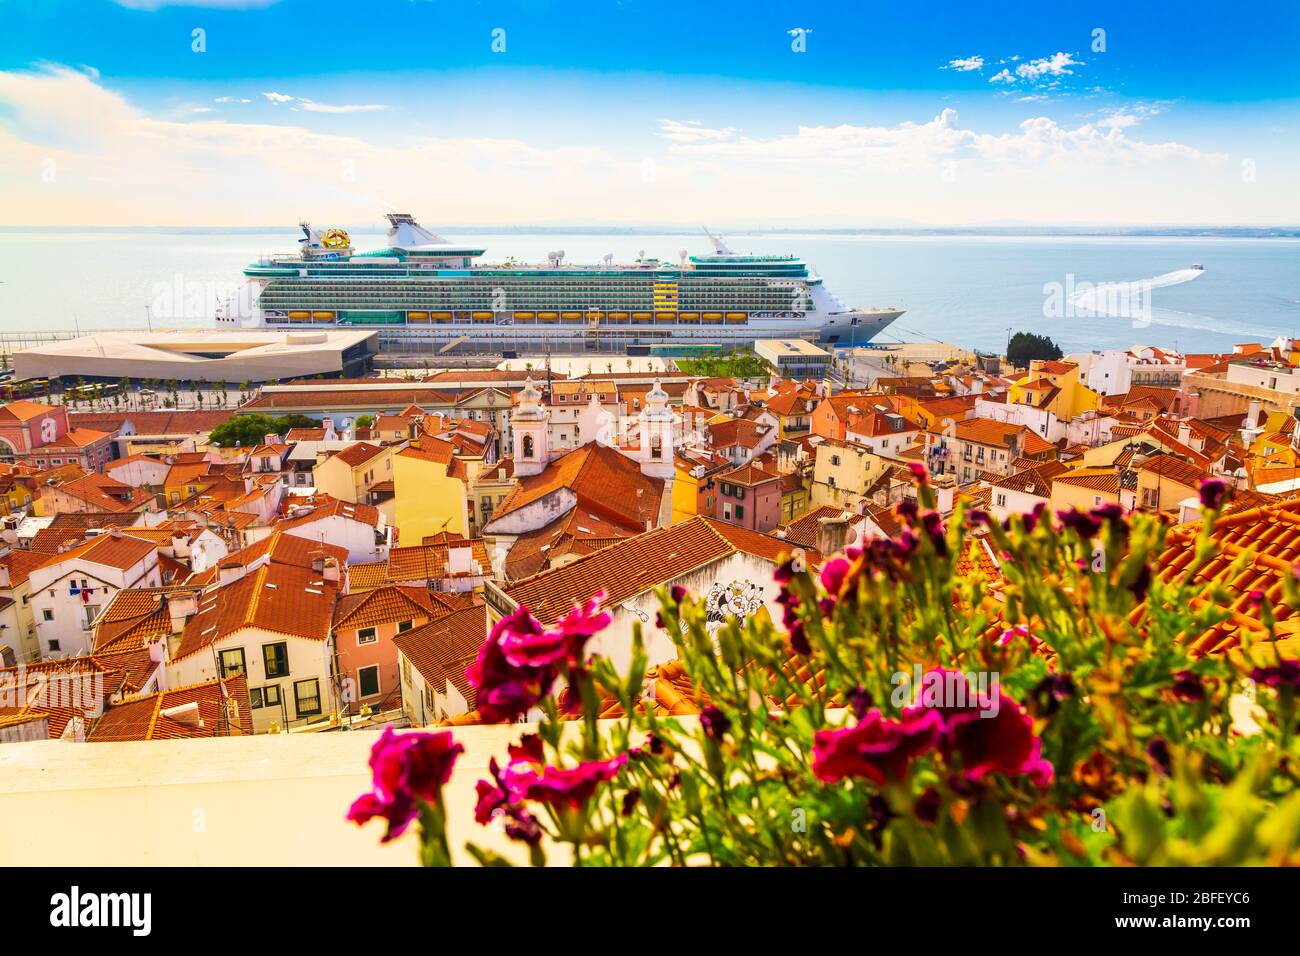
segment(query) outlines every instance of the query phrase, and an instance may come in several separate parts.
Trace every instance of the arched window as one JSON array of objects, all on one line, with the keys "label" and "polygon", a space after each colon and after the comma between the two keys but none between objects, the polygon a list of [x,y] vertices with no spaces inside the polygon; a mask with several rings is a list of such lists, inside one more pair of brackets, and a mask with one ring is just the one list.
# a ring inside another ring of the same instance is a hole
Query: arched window
[{"label": "arched window", "polygon": [[522,456],[526,459],[530,459],[534,457],[534,438],[530,435],[525,435],[522,439]]},{"label": "arched window", "polygon": [[15,461],[15,451],[12,445],[6,440],[0,438],[0,463],[11,464]]},{"label": "arched window", "polygon": [[662,435],[656,434],[651,437],[651,458],[657,460],[661,460],[663,456]]}]

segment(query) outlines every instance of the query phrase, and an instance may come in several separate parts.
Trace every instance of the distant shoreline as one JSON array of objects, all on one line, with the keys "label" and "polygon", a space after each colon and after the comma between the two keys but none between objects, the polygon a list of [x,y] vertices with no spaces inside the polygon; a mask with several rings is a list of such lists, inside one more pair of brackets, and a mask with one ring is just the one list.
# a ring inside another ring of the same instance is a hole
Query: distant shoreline
[{"label": "distant shoreline", "polygon": [[[874,237],[1024,238],[1282,238],[1287,239],[1300,238],[1300,226],[1234,227],[1037,227],[1010,226],[1004,227],[810,228],[784,227],[719,230],[728,237],[775,235]],[[284,226],[242,227],[107,226],[0,226],[0,234],[75,234],[80,233],[131,234],[215,235],[275,234],[298,235],[298,228]],[[700,231],[698,226],[662,227],[442,225],[437,230],[450,235],[538,235],[645,236],[690,234]],[[343,226],[349,231],[361,235],[382,234],[383,229],[373,224]]]}]

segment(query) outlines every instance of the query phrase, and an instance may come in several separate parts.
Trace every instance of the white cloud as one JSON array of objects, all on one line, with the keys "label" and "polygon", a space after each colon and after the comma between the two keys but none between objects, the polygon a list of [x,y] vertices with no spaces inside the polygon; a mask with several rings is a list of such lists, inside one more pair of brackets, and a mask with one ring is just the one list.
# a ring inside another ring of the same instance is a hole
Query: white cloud
[{"label": "white cloud", "polygon": [[[1073,68],[1084,65],[1082,61],[1076,59],[1072,53],[1058,52],[1047,57],[1043,57],[1017,64],[1013,70],[1005,68],[990,78],[990,83],[1002,83],[1012,85],[1020,81],[1033,85],[1059,79],[1074,74]],[[1019,56],[1010,58],[1010,62],[1019,61]]]},{"label": "white cloud", "polygon": [[732,127],[718,129],[706,128],[697,120],[680,121],[663,118],[660,122],[660,136],[673,142],[686,143],[726,140],[732,137],[738,130]]},{"label": "white cloud", "polygon": [[319,103],[307,98],[303,98],[277,92],[263,92],[263,96],[272,103],[278,105],[295,101],[298,105],[291,108],[296,111],[300,109],[312,112],[337,114],[386,111],[390,107],[380,104],[331,104]]},{"label": "white cloud", "polygon": [[1068,124],[1040,115],[1011,128],[965,128],[951,109],[918,124],[791,126],[763,136],[689,119],[659,121],[660,147],[648,155],[640,144],[576,126],[558,147],[491,135],[418,135],[402,124],[350,128],[351,117],[338,116],[329,132],[307,128],[308,112],[278,112],[284,123],[235,121],[238,110],[195,115],[146,112],[84,71],[50,66],[36,72],[0,72],[0,222],[11,224],[263,225],[312,217],[347,222],[372,221],[383,208],[409,208],[432,222],[569,223],[584,213],[610,223],[755,222],[796,225],[860,225],[884,217],[939,223],[982,221],[1262,222],[1300,219],[1300,192],[1290,185],[1242,191],[1235,176],[1224,174],[1222,154],[1140,135],[1141,126],[1118,116],[1144,116],[1138,105]]},{"label": "white cloud", "polygon": [[251,99],[232,96],[222,96],[214,99],[213,102],[221,104],[247,104],[251,102]]},{"label": "white cloud", "polygon": [[1012,133],[983,133],[960,127],[956,110],[946,109],[927,123],[904,122],[891,127],[834,126],[800,126],[795,133],[764,139],[744,137],[727,141],[674,143],[669,150],[682,155],[719,157],[734,161],[820,165],[852,165],[887,171],[936,166],[948,162],[966,162],[989,168],[1041,163],[1086,162],[1152,163],[1175,159],[1214,164],[1227,158],[1222,154],[1204,152],[1180,143],[1149,143],[1124,135],[1128,122],[1086,123],[1070,129],[1045,116],[1027,119]]},{"label": "white cloud", "polygon": [[320,103],[300,97],[299,101],[302,109],[313,112],[328,113],[348,113],[385,111],[390,107],[380,104],[351,104],[335,105]]},{"label": "white cloud", "polygon": [[120,6],[130,9],[154,12],[172,6],[217,9],[259,9],[274,5],[281,0],[113,0]]},{"label": "white cloud", "polygon": [[950,60],[945,69],[951,69],[960,72],[966,72],[979,70],[983,68],[985,62],[982,56],[976,55],[968,57]]}]

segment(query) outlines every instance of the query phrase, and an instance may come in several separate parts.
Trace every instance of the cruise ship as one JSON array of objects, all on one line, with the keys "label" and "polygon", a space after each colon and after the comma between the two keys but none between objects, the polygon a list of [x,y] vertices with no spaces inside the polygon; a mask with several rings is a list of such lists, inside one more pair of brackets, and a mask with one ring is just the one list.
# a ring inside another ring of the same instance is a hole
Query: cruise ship
[{"label": "cruise ship", "polygon": [[633,263],[619,265],[609,255],[599,264],[569,264],[561,250],[548,255],[546,264],[482,263],[485,248],[453,243],[426,230],[410,214],[390,214],[386,246],[375,251],[356,252],[346,231],[336,228],[318,230],[303,221],[298,253],[264,256],[244,269],[246,281],[218,314],[218,325],[234,328],[370,327],[379,331],[381,348],[398,350],[442,345],[444,352],[464,343],[491,350],[536,347],[611,350],[650,345],[731,345],[765,338],[804,337],[829,345],[865,344],[902,314],[902,310],[847,308],[826,289],[821,278],[795,255],[736,255],[719,236],[706,232],[714,253],[694,256],[683,250],[676,264],[640,254]]}]

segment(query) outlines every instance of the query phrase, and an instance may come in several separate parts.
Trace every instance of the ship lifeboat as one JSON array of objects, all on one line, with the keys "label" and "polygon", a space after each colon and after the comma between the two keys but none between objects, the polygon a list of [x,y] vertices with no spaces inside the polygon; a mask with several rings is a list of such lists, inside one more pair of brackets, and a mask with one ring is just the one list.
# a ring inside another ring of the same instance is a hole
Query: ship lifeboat
[{"label": "ship lifeboat", "polygon": [[608,313],[608,321],[615,323],[626,323],[629,318],[629,313],[622,311],[612,311]]},{"label": "ship lifeboat", "polygon": [[681,323],[694,324],[698,324],[700,320],[700,313],[696,312],[680,312],[678,318]]},{"label": "ship lifeboat", "polygon": [[289,311],[288,314],[289,321],[308,321],[311,317],[311,313],[307,311]]},{"label": "ship lifeboat", "polygon": [[598,323],[602,321],[605,316],[603,312],[593,310],[586,313],[586,318],[589,323]]},{"label": "ship lifeboat", "polygon": [[440,311],[438,312],[431,312],[429,317],[433,321],[439,323],[450,323],[454,317],[450,311]]},{"label": "ship lifeboat", "polygon": [[313,321],[333,321],[335,318],[335,313],[331,311],[314,311],[312,315]]},{"label": "ship lifeboat", "polygon": [[421,311],[407,311],[407,318],[409,322],[423,322],[429,320],[429,313]]},{"label": "ship lifeboat", "polygon": [[704,312],[702,315],[703,322],[707,324],[717,324],[723,322],[723,315],[719,312]]},{"label": "ship lifeboat", "polygon": [[494,317],[494,313],[490,311],[474,311],[472,314],[473,321],[492,321]]},{"label": "ship lifeboat", "polygon": [[539,312],[537,315],[539,322],[548,323],[553,323],[558,321],[558,312]]},{"label": "ship lifeboat", "polygon": [[657,311],[654,316],[656,323],[674,324],[676,320],[677,315],[675,311]]},{"label": "ship lifeboat", "polygon": [[653,314],[650,312],[633,312],[631,318],[633,323],[649,323],[653,321]]},{"label": "ship lifeboat", "polygon": [[583,317],[581,312],[573,311],[566,311],[561,313],[561,319],[565,322],[581,322]]},{"label": "ship lifeboat", "polygon": [[514,322],[518,324],[535,324],[536,320],[535,312],[527,311],[516,311],[514,314]]},{"label": "ship lifeboat", "polygon": [[747,321],[747,313],[741,312],[728,312],[726,315],[726,322],[729,324],[745,324]]}]

